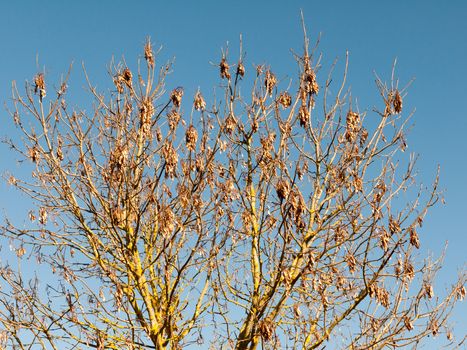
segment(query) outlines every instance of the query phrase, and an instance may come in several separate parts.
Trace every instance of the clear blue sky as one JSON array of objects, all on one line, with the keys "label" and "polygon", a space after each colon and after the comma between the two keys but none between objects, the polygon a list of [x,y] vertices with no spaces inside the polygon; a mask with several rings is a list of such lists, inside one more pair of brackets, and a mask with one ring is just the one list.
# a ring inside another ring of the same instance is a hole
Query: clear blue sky
[{"label": "clear blue sky", "polygon": [[[430,212],[420,233],[422,243],[421,256],[431,251],[438,255],[445,241],[449,241],[446,265],[440,280],[440,286],[454,279],[458,270],[466,265],[467,231],[467,161],[467,1],[456,0],[444,1],[373,1],[300,1],[296,0],[280,1],[154,1],[83,0],[77,1],[0,1],[0,101],[9,102],[11,80],[17,80],[20,86],[37,72],[36,59],[51,77],[57,77],[66,71],[70,62],[76,62],[70,84],[75,94],[74,103],[84,98],[81,62],[85,62],[89,74],[97,85],[106,85],[106,68],[113,54],[118,60],[123,56],[132,66],[141,55],[144,40],[149,35],[157,46],[163,45],[162,60],[176,56],[175,70],[170,80],[175,86],[182,85],[189,92],[199,88],[210,92],[218,81],[218,70],[209,63],[219,61],[221,47],[228,41],[232,55],[238,53],[238,36],[242,33],[248,64],[266,62],[283,75],[295,69],[290,49],[300,50],[302,42],[299,14],[303,10],[311,39],[322,33],[320,49],[323,53],[324,63],[329,65],[336,57],[343,60],[346,50],[350,50],[350,67],[349,82],[361,108],[370,108],[378,102],[375,88],[373,70],[388,80],[394,58],[398,59],[397,71],[402,83],[416,78],[405,101],[406,108],[416,108],[414,119],[415,126],[408,139],[409,151],[421,154],[418,166],[421,181],[430,184],[439,163],[441,167],[441,186],[445,191],[446,205],[437,207]],[[26,216],[25,200],[1,183],[0,211]],[[19,169],[3,144],[0,148],[0,171]],[[455,314],[457,325],[467,324],[467,303],[463,302]],[[9,135],[12,123],[4,123],[8,113],[1,111],[0,136]]]}]

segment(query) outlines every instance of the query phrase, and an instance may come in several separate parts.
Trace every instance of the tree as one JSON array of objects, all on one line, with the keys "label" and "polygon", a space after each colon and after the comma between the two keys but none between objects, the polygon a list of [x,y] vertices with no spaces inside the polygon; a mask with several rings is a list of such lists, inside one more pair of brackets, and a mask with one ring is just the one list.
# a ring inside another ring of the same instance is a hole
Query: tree
[{"label": "tree", "polygon": [[[387,87],[379,78],[375,84],[382,98],[382,108],[367,112],[356,109],[346,85],[347,62],[341,84],[318,78],[320,63],[305,34],[303,54],[295,56],[299,69],[287,88],[265,64],[247,70],[242,52],[234,65],[223,52],[219,66],[223,97],[208,104],[199,90],[194,97],[191,113],[183,89],[166,87],[165,79],[172,65],[157,66],[150,41],[145,44],[143,60],[134,74],[125,63],[112,64],[109,73],[115,87],[106,94],[98,91],[87,76],[95,108],[90,112],[71,108],[66,104],[68,74],[53,93],[44,73],[38,73],[22,94],[13,83],[13,100],[9,111],[23,138],[5,141],[23,159],[32,162],[32,177],[21,179],[9,175],[8,182],[33,199],[37,209],[28,213],[33,224],[22,227],[7,220],[2,228],[3,241],[9,239],[18,258],[19,266],[1,265],[0,315],[2,348],[182,349],[197,345],[219,349],[306,349],[323,348],[328,341],[337,348],[370,349],[401,347],[418,343],[431,334],[446,333],[449,344],[456,345],[446,321],[456,301],[465,298],[465,271],[443,297],[434,297],[433,279],[443,260],[417,261],[414,253],[420,245],[418,233],[428,209],[440,199],[437,176],[431,188],[416,187],[413,158],[397,158],[405,148],[405,130],[410,114],[402,110],[405,92],[394,78]],[[52,278],[29,276],[19,264],[34,262]],[[251,76],[252,88],[244,95],[241,87]]]}]

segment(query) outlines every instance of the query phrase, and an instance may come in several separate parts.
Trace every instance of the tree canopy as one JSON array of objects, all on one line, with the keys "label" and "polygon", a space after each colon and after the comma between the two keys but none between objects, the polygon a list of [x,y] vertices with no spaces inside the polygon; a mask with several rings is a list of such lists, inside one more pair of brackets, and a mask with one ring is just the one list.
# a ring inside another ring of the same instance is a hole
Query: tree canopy
[{"label": "tree canopy", "polygon": [[[465,298],[465,272],[443,296],[434,296],[433,280],[443,260],[417,260],[414,253],[421,245],[418,233],[429,208],[440,199],[437,175],[429,187],[417,185],[414,158],[405,154],[406,130],[411,114],[402,107],[407,90],[395,77],[387,84],[376,77],[376,88],[381,96],[381,107],[359,110],[346,84],[347,62],[340,80],[321,72],[321,57],[305,35],[304,44],[289,77],[280,80],[269,65],[250,66],[242,53],[233,60],[224,51],[219,59],[220,95],[208,98],[205,90],[186,97],[183,88],[170,87],[164,82],[172,64],[159,64],[149,40],[135,72],[124,62],[110,64],[109,75],[114,87],[108,91],[99,91],[88,76],[88,90],[94,103],[91,111],[67,105],[68,74],[54,89],[42,71],[22,91],[13,83],[13,99],[8,111],[22,138],[5,140],[14,152],[33,167],[30,177],[7,176],[9,183],[30,197],[38,208],[28,213],[32,224],[19,225],[7,219],[2,227],[2,241],[10,241],[19,261],[18,266],[4,262],[0,269],[0,348],[180,349],[184,348],[243,349],[321,349],[328,343],[337,348],[372,349],[416,346],[430,335],[446,334],[448,346],[458,343],[445,323],[456,301]],[[35,263],[41,273],[31,277],[25,270],[33,271]]]}]

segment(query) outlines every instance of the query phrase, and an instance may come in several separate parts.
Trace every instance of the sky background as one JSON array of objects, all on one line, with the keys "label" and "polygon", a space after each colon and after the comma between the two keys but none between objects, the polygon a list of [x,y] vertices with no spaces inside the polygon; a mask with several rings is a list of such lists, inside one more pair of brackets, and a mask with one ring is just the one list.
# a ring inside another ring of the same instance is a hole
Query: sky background
[{"label": "sky background", "polygon": [[[393,61],[397,58],[396,74],[403,85],[415,77],[404,103],[405,111],[417,108],[413,118],[414,126],[408,138],[408,151],[419,154],[419,182],[431,184],[439,164],[441,168],[441,188],[445,190],[446,203],[431,210],[420,233],[422,245],[419,255],[440,254],[445,242],[449,241],[445,267],[438,281],[438,288],[445,288],[466,265],[467,231],[467,162],[467,1],[313,1],[176,1],[69,1],[0,1],[0,102],[9,104],[11,81],[16,80],[20,87],[44,67],[49,80],[57,82],[73,60],[74,67],[70,83],[73,104],[90,107],[90,100],[84,89],[82,61],[94,84],[106,88],[110,83],[106,70],[113,55],[117,61],[123,57],[133,68],[142,56],[143,43],[149,35],[156,47],[162,47],[159,64],[176,56],[174,71],[169,80],[168,89],[183,85],[188,96],[199,87],[208,94],[219,81],[217,68],[211,63],[220,61],[221,49],[228,41],[232,60],[237,58],[239,37],[242,33],[248,69],[253,69],[252,64],[268,63],[279,77],[286,77],[287,72],[294,74],[296,68],[290,49],[300,51],[303,45],[299,9],[303,10],[308,33],[313,42],[321,32],[319,51],[323,53],[323,69],[324,73],[336,58],[344,61],[346,50],[350,51],[350,67],[348,81],[361,109],[369,109],[380,103],[374,82],[374,71],[387,82],[390,78]],[[16,218],[26,217],[30,207],[25,199],[1,182],[0,211]],[[0,145],[0,172],[21,170],[6,146]],[[0,136],[15,136],[7,112],[3,108],[0,112]],[[453,319],[458,329],[467,324],[467,303],[463,302],[456,311]]]}]

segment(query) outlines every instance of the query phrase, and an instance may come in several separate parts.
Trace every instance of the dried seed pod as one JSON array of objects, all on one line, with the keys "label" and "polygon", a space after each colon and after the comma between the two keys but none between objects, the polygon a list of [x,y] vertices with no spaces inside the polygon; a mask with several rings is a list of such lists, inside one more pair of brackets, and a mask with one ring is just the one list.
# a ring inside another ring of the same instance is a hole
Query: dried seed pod
[{"label": "dried seed pod", "polygon": [[62,149],[62,146],[63,142],[61,138],[62,137],[58,137],[57,141],[57,145],[56,156],[59,161],[61,161],[65,158],[64,157]]},{"label": "dried seed pod", "polygon": [[269,95],[272,95],[273,90],[277,83],[277,80],[274,74],[269,70],[265,72],[265,78],[264,83],[266,90]]},{"label": "dried seed pod", "polygon": [[223,128],[225,133],[229,135],[231,135],[235,129],[235,128],[237,124],[235,118],[231,115],[229,114],[225,120],[224,123]]},{"label": "dried seed pod", "polygon": [[122,82],[121,76],[119,75],[118,75],[113,78],[113,81],[116,87],[118,93],[121,94],[123,93],[124,89]]},{"label": "dried seed pod", "polygon": [[434,291],[432,286],[431,283],[427,282],[425,282],[424,285],[424,291],[426,296],[430,299],[434,296]]},{"label": "dried seed pod", "polygon": [[14,186],[18,185],[17,184],[17,180],[14,176],[10,175],[12,176],[9,176],[8,180],[8,184]]},{"label": "dried seed pod", "polygon": [[155,130],[155,134],[157,142],[161,142],[163,138],[162,135],[161,129],[158,127],[156,127]]},{"label": "dried seed pod", "polygon": [[290,206],[290,211],[292,215],[295,219],[295,223],[298,224],[299,222],[300,216],[305,212],[307,208],[306,203],[300,191],[296,188],[291,191],[289,196],[288,203]]},{"label": "dried seed pod", "polygon": [[388,308],[390,305],[389,296],[389,292],[385,289],[381,287],[378,287],[376,293],[377,293],[376,298],[377,300],[383,307]]},{"label": "dried seed pod", "polygon": [[396,219],[391,215],[389,218],[389,230],[391,233],[392,234],[401,232],[400,224],[399,223],[397,219]]},{"label": "dried seed pod", "polygon": [[370,297],[374,299],[379,303],[386,308],[390,307],[389,297],[389,293],[386,289],[375,284],[373,284],[368,287],[368,292]]},{"label": "dried seed pod", "polygon": [[114,296],[115,308],[116,306],[117,310],[121,310],[124,293],[122,285],[119,283],[117,283],[116,288],[116,289],[113,296]]},{"label": "dried seed pod", "polygon": [[409,278],[407,279],[411,280],[414,278],[415,274],[415,272],[413,264],[409,261],[407,260],[404,264],[404,277]]},{"label": "dried seed pod", "polygon": [[397,261],[396,265],[394,267],[394,271],[396,276],[399,278],[403,272],[403,261],[399,258]]},{"label": "dried seed pod", "polygon": [[341,225],[334,229],[334,242],[335,240],[336,244],[340,244],[343,242],[344,242],[348,235],[348,233],[344,226],[341,226]]},{"label": "dried seed pod", "polygon": [[45,208],[41,207],[39,210],[39,222],[43,225],[45,225],[47,222],[47,216],[48,216],[47,212]]},{"label": "dried seed pod", "polygon": [[347,128],[352,130],[353,131],[359,130],[360,122],[360,118],[359,114],[352,111],[347,112],[346,121]]},{"label": "dried seed pod", "polygon": [[179,200],[180,204],[183,209],[187,208],[190,203],[190,197],[191,193],[190,192],[186,186],[182,184],[178,184],[177,189],[177,196]]},{"label": "dried seed pod", "polygon": [[178,155],[171,142],[167,142],[164,146],[162,152],[165,162],[165,169],[166,177],[167,177],[171,178],[175,176],[176,168],[178,161]]},{"label": "dried seed pod", "polygon": [[26,250],[22,245],[20,248],[16,249],[16,253],[17,257],[21,258],[22,256],[26,254]]},{"label": "dried seed pod", "polygon": [[158,219],[159,229],[163,237],[168,238],[173,231],[175,227],[176,222],[176,218],[174,213],[170,207],[168,206],[163,206],[159,211],[158,215]]},{"label": "dried seed pod", "polygon": [[298,113],[298,117],[300,124],[300,126],[305,127],[309,121],[310,115],[308,108],[307,109],[306,105],[302,105],[299,110]]},{"label": "dried seed pod", "polygon": [[112,170],[117,169],[117,170],[123,168],[128,159],[128,149],[126,145],[116,144],[114,149],[111,152],[109,158],[109,164]]},{"label": "dried seed pod", "polygon": [[354,255],[350,253],[349,253],[345,256],[345,260],[348,266],[350,272],[353,273],[355,272],[357,264],[357,261]]},{"label": "dried seed pod", "polygon": [[131,88],[132,84],[132,72],[127,68],[125,68],[121,76],[124,82],[127,86]]},{"label": "dried seed pod", "polygon": [[381,227],[379,236],[380,240],[380,245],[383,250],[386,251],[388,250],[388,245],[390,240],[390,236],[388,232],[383,228],[382,229]]},{"label": "dried seed pod", "polygon": [[154,105],[153,105],[151,100],[149,99],[144,99],[140,107],[140,124],[141,130],[146,137],[150,136],[151,132],[151,119],[154,114],[155,110]]},{"label": "dried seed pod", "polygon": [[457,299],[462,301],[465,298],[466,294],[466,290],[465,286],[458,286],[456,290],[456,297]]},{"label": "dried seed pod", "polygon": [[271,320],[267,319],[260,321],[258,325],[258,329],[261,336],[265,341],[270,341],[272,338],[274,334],[275,329],[275,325]]},{"label": "dried seed pod", "polygon": [[112,222],[116,227],[120,227],[124,226],[124,223],[126,219],[126,211],[118,206],[115,206],[111,211],[111,216]]},{"label": "dried seed pod", "polygon": [[205,110],[206,106],[206,103],[201,93],[198,91],[195,96],[194,101],[194,106],[195,110],[201,110],[199,111]]},{"label": "dried seed pod", "polygon": [[297,176],[299,180],[303,180],[304,174],[305,174],[307,170],[307,166],[306,162],[302,165],[304,166],[298,166],[298,164],[296,169],[297,173]]},{"label": "dried seed pod", "polygon": [[153,53],[150,40],[148,39],[145,45],[144,50],[144,56],[147,63],[149,67],[153,68],[155,64],[154,54]]},{"label": "dried seed pod", "polygon": [[254,221],[252,217],[252,215],[249,210],[244,210],[241,216],[244,227],[251,227],[251,226]]},{"label": "dried seed pod", "polygon": [[338,275],[336,281],[336,286],[337,290],[344,290],[347,282],[347,280],[344,276],[340,275]]},{"label": "dried seed pod", "polygon": [[360,134],[360,146],[363,147],[367,140],[368,136],[369,135],[367,130],[364,128],[362,128]]},{"label": "dried seed pod", "polygon": [[297,318],[299,318],[302,314],[301,310],[300,309],[298,304],[294,304],[293,308],[294,312],[294,316]]},{"label": "dried seed pod", "polygon": [[406,328],[408,331],[412,331],[414,329],[413,324],[409,317],[408,316],[404,316],[403,321],[404,319],[404,324]]},{"label": "dried seed pod", "polygon": [[415,246],[418,250],[420,246],[420,242],[416,231],[415,228],[411,227],[409,233],[410,231],[410,244],[414,246]]},{"label": "dried seed pod", "polygon": [[41,101],[46,95],[46,87],[43,73],[40,73],[35,76],[34,81],[35,86],[34,90],[36,94],[39,92],[39,96]]},{"label": "dried seed pod", "polygon": [[254,134],[255,133],[258,131],[259,127],[259,123],[257,118],[253,118],[251,121],[251,130]]},{"label": "dried seed pod", "polygon": [[287,92],[282,92],[279,96],[278,101],[280,105],[284,108],[288,108],[291,104],[292,103],[292,99],[291,95]]},{"label": "dried seed pod", "polygon": [[268,152],[273,150],[274,148],[274,143],[276,138],[276,134],[274,132],[270,132],[267,136],[261,138],[260,141],[262,148],[263,152]]},{"label": "dried seed pod", "polygon": [[400,113],[402,110],[402,105],[403,103],[402,98],[399,92],[400,91],[396,91],[396,92],[392,101],[395,113]]},{"label": "dried seed pod", "polygon": [[284,179],[281,179],[277,182],[276,187],[276,192],[281,202],[285,199],[287,199],[289,195],[290,191],[290,185],[288,181]]},{"label": "dried seed pod", "polygon": [[36,145],[31,148],[28,149],[28,155],[32,162],[34,163],[38,163],[40,159],[40,154],[39,149]]},{"label": "dried seed pod", "polygon": [[237,66],[237,75],[240,75],[238,76],[244,77],[245,73],[245,68],[242,62],[240,61]]},{"label": "dried seed pod", "polygon": [[222,58],[222,59],[219,65],[220,69],[220,75],[222,79],[227,78],[225,79],[230,79],[231,77],[229,70],[230,68],[225,58]]},{"label": "dried seed pod", "polygon": [[180,114],[175,110],[172,110],[167,114],[168,124],[171,131],[173,131],[176,129],[181,118]]},{"label": "dried seed pod", "polygon": [[185,136],[187,149],[193,151],[195,151],[197,139],[198,139],[198,135],[197,131],[193,125],[190,125],[186,132]]},{"label": "dried seed pod", "polygon": [[363,190],[363,180],[359,177],[356,175],[355,174],[354,179],[352,184],[356,192],[362,192]]},{"label": "dried seed pod", "polygon": [[181,88],[177,88],[172,91],[170,98],[172,102],[175,107],[180,107],[181,102],[183,94],[183,89]]},{"label": "dried seed pod", "polygon": [[317,84],[315,72],[309,67],[305,70],[305,71],[302,77],[302,80],[304,85],[304,89],[308,94],[312,95],[316,95],[319,91],[319,85]]},{"label": "dried seed pod", "polygon": [[346,119],[346,128],[345,137],[348,142],[354,142],[357,138],[358,133],[360,130],[360,118],[359,114],[354,112],[350,110],[347,114]]}]

